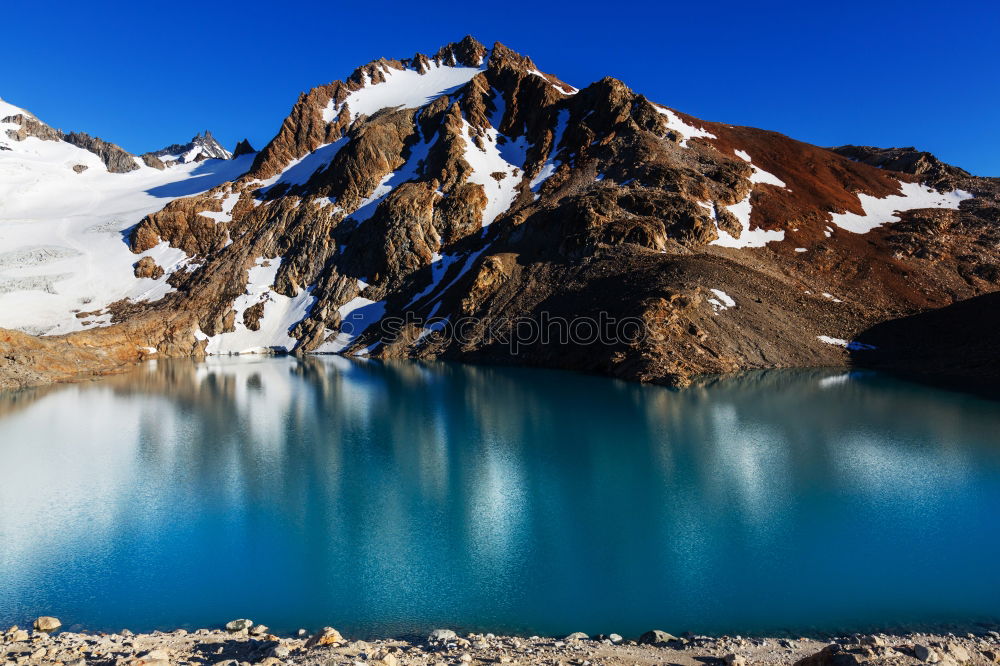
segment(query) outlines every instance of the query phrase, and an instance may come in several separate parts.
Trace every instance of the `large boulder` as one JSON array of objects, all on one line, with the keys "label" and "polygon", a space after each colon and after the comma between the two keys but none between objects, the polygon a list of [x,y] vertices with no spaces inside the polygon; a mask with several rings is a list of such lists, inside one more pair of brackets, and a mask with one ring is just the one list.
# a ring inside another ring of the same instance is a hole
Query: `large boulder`
[{"label": "large boulder", "polygon": [[930,663],[935,663],[940,662],[941,658],[937,651],[928,646],[920,644],[913,645],[913,653],[916,658],[923,662]]},{"label": "large boulder", "polygon": [[158,265],[152,257],[146,256],[134,264],[134,276],[137,278],[148,278],[156,280],[162,277],[165,272],[163,268]]},{"label": "large boulder", "polygon": [[818,652],[803,658],[796,662],[793,666],[857,666],[864,661],[864,655],[858,650],[847,650],[843,646],[834,643],[827,646]]},{"label": "large boulder", "polygon": [[54,631],[58,629],[62,626],[60,620],[54,617],[48,616],[41,616],[34,621],[33,626],[36,631],[46,632],[46,633]]},{"label": "large boulder", "polygon": [[428,641],[431,643],[443,643],[455,640],[459,637],[457,635],[453,630],[447,629],[435,629],[429,634]]},{"label": "large boulder", "polygon": [[677,641],[678,639],[673,635],[661,630],[651,630],[641,635],[639,639],[639,643],[653,645],[665,645],[672,641]]},{"label": "large boulder", "polygon": [[339,631],[331,627],[325,627],[307,640],[305,648],[310,648],[320,646],[338,645],[345,642],[343,637]]},{"label": "large boulder", "polygon": [[227,623],[225,627],[228,632],[233,633],[246,632],[254,625],[253,621],[249,619],[237,619]]}]

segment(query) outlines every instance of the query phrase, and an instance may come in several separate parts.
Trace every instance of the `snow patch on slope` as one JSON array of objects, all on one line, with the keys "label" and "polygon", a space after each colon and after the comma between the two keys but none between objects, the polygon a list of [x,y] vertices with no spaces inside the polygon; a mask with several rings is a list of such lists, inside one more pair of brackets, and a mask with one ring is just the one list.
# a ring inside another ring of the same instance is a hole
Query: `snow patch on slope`
[{"label": "snow patch on slope", "polygon": [[[417,178],[432,145],[432,141],[421,140],[411,147],[406,163],[395,171],[386,174],[368,197],[364,198],[348,217],[359,223],[366,221],[373,216],[381,202],[399,185]],[[417,132],[420,136],[419,126]]]},{"label": "snow patch on slope", "polygon": [[749,179],[752,183],[771,184],[782,188],[786,188],[785,182],[769,172],[763,170],[753,164],[750,155],[744,151],[740,150],[734,150],[736,156],[749,163],[754,171]]},{"label": "snow patch on slope", "polygon": [[884,224],[899,221],[898,212],[927,208],[940,208],[957,209],[962,201],[973,197],[971,193],[961,190],[941,193],[925,185],[900,182],[902,193],[898,195],[890,195],[881,199],[862,193],[857,194],[864,211],[864,216],[849,212],[830,214],[835,225],[852,233],[864,234]]},{"label": "snow patch on slope", "polygon": [[[330,353],[337,354],[342,352],[349,347],[372,325],[381,320],[385,313],[385,301],[375,301],[359,296],[338,308],[341,319],[340,331],[326,331],[328,339],[316,349],[313,353],[325,354]],[[365,353],[371,352],[371,347]]]},{"label": "snow patch on slope", "polygon": [[189,264],[191,258],[183,250],[171,247],[166,241],[161,241],[159,244],[138,256],[137,260],[143,257],[151,257],[164,271],[164,275],[158,279],[142,278],[137,280],[136,288],[131,291],[130,298],[136,302],[146,301],[153,302],[176,290],[166,282],[172,273],[184,266]]},{"label": "snow patch on slope", "polygon": [[687,140],[695,138],[718,138],[714,134],[693,126],[686,123],[670,109],[654,104],[653,108],[658,112],[668,118],[666,124],[668,128],[682,135],[682,140],[678,143],[682,147],[687,147]]},{"label": "snow patch on slope", "polygon": [[[316,299],[312,295],[312,288],[303,289],[293,298],[275,293],[272,289],[282,258],[268,259],[260,257],[248,273],[248,280],[244,294],[238,297],[233,304],[236,314],[234,331],[209,337],[206,354],[236,354],[267,353],[273,351],[287,352],[293,350],[297,342],[288,331],[307,316]],[[264,303],[264,312],[259,322],[259,330],[253,331],[247,328],[243,321],[244,310],[262,302]]]},{"label": "snow patch on slope", "polygon": [[869,350],[873,350],[877,348],[873,345],[866,344],[823,335],[821,335],[816,338],[824,343],[836,346],[840,346],[852,351]]},{"label": "snow patch on slope", "polygon": [[750,199],[751,195],[749,193],[744,199],[737,203],[726,207],[738,220],[741,224],[741,231],[738,239],[721,228],[717,228],[720,237],[709,244],[733,248],[755,248],[764,247],[768,242],[784,240],[785,230],[750,229],[750,222],[752,207]]},{"label": "snow patch on slope", "polygon": [[714,295],[716,297],[707,299],[713,310],[716,313],[736,306],[736,301],[721,289],[709,289]]},{"label": "snow patch on slope", "polygon": [[342,104],[338,104],[332,99],[323,111],[323,117],[326,122],[331,122],[336,119],[345,104],[349,107],[352,122],[362,115],[370,116],[382,109],[395,107],[416,108],[423,106],[439,96],[446,94],[465,84],[485,68],[441,65],[431,62],[429,70],[422,74],[414,69],[399,70],[388,66],[382,67],[386,80],[379,83],[372,83],[366,73],[364,87],[349,94]]},{"label": "snow patch on slope", "polygon": [[300,158],[292,160],[279,174],[261,182],[260,195],[264,195],[272,188],[280,185],[295,186],[305,184],[317,171],[327,168],[339,151],[349,141],[346,136],[329,144],[325,144]]},{"label": "snow patch on slope", "polygon": [[212,219],[217,223],[228,222],[232,221],[232,211],[240,197],[239,193],[233,192],[226,194],[222,204],[222,211],[218,212],[212,211],[202,211],[198,214]]},{"label": "snow patch on slope", "polygon": [[428,286],[412,298],[406,308],[409,308],[429,295],[433,295],[432,299],[426,304],[435,303],[434,307],[428,315],[427,319],[433,318],[440,307],[440,299],[460,278],[466,274],[476,260],[488,248],[484,247],[465,256],[464,262],[452,279],[442,289],[440,286],[444,278],[454,264],[463,259],[463,255],[453,255],[437,256],[431,266],[432,271],[431,280]]},{"label": "snow patch on slope", "polygon": [[578,89],[568,84],[558,84],[552,81],[548,76],[536,69],[528,69],[528,73],[543,79],[550,85],[561,93],[568,95],[574,95],[578,93]]},{"label": "snow patch on slope", "polygon": [[540,196],[537,193],[544,182],[557,170],[558,166],[555,156],[558,152],[559,143],[561,143],[563,134],[567,126],[570,114],[569,110],[561,110],[558,114],[552,147],[549,155],[539,172],[531,181],[529,185],[531,191],[536,193],[535,196],[536,201]]},{"label": "snow patch on slope", "polygon": [[[475,132],[469,123],[463,118],[463,128],[462,135],[466,143],[466,149],[463,157],[474,170],[468,181],[483,186],[488,200],[483,212],[482,227],[488,226],[501,214],[508,210],[517,196],[517,187],[523,178],[522,165],[514,165],[506,160],[498,144],[498,131],[494,128],[487,128],[481,140],[482,148],[476,145],[470,137],[470,133]],[[497,174],[500,179],[494,178],[493,174]]]}]

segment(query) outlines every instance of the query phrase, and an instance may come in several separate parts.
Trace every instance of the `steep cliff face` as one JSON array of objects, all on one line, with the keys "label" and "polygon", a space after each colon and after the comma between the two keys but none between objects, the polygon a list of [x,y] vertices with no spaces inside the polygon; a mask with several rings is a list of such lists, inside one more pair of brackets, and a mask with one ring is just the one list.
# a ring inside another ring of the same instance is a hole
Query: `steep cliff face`
[{"label": "steep cliff face", "polygon": [[[655,382],[684,385],[692,375],[748,368],[845,364],[853,335],[879,322],[998,290],[998,181],[976,178],[927,157],[873,154],[871,149],[822,149],[771,132],[699,120],[651,101],[610,77],[576,90],[499,43],[488,49],[468,37],[429,56],[371,62],[346,78],[302,94],[273,140],[258,153],[246,174],[195,196],[180,198],[144,218],[126,234],[138,277],[159,274],[150,254],[163,247],[184,254],[184,262],[163,273],[170,289],[148,298],[126,297],[99,312],[114,325],[141,326],[160,353],[234,353],[271,350],[393,357],[439,357],[560,366]],[[171,333],[163,344],[155,339],[158,326]]]}]

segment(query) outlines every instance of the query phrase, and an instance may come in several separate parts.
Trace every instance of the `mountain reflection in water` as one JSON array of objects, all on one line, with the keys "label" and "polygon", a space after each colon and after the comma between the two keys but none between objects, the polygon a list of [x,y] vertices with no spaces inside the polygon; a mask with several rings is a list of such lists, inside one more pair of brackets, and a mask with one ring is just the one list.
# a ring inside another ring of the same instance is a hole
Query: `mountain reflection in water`
[{"label": "mountain reflection in water", "polygon": [[330,624],[355,635],[393,634],[439,627],[553,634],[575,631],[633,634],[652,628],[733,633],[856,629],[997,619],[1000,594],[1000,410],[996,403],[867,374],[821,371],[774,371],[710,380],[682,392],[563,372],[436,363],[351,361],[337,357],[255,357],[161,362],[97,382],[38,389],[0,397],[0,625],[48,613],[92,629],[198,627],[247,616],[281,631]]}]

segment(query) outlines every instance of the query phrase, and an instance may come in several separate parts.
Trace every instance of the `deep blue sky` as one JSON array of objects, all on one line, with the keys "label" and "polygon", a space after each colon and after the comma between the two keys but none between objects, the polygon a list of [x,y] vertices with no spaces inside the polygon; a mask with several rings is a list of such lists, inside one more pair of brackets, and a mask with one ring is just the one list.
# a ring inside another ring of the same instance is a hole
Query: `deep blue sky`
[{"label": "deep blue sky", "polygon": [[53,126],[95,133],[136,153],[155,149],[210,128],[229,148],[246,135],[258,149],[271,138],[301,91],[348,75],[355,67],[377,57],[406,57],[472,34],[488,45],[497,40],[533,58],[540,68],[580,87],[610,74],[656,101],[703,118],[772,129],[815,144],[915,145],[980,175],[1000,176],[1000,3],[955,1],[721,2],[533,2],[529,3],[255,2],[150,2],[49,2],[29,21],[10,22],[2,32],[4,64],[0,70],[0,97],[30,110]]}]

